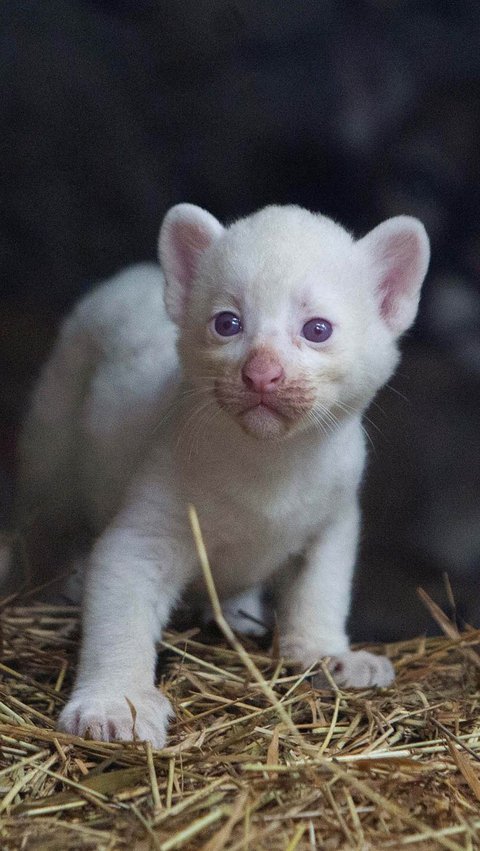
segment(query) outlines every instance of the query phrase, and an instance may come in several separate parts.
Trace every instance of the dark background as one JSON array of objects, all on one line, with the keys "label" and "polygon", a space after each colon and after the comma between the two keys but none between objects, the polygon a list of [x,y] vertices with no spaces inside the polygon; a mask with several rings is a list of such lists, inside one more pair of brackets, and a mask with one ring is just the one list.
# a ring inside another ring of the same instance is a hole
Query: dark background
[{"label": "dark background", "polygon": [[388,639],[422,632],[435,626],[414,593],[420,583],[444,606],[448,603],[442,574],[449,573],[460,619],[480,626],[480,196],[480,5],[477,0],[374,0],[359,2],[336,0],[175,0],[49,0],[0,2],[0,108],[2,185],[0,199],[0,511],[8,525],[16,438],[31,383],[50,344],[58,317],[95,281],[132,261],[154,257],[159,223],[167,208],[178,201],[197,203],[226,221],[271,202],[295,202],[335,217],[360,235],[391,214],[419,215],[431,236],[433,259],[416,328],[407,337],[400,372],[369,413],[373,449],[365,494],[366,518],[359,580],[352,621],[353,637]]}]

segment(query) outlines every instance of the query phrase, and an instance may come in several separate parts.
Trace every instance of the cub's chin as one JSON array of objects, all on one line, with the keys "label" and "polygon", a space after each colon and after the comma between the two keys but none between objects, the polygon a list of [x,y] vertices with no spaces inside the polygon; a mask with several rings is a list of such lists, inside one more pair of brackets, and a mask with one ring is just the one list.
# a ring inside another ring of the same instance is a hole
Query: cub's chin
[{"label": "cub's chin", "polygon": [[289,433],[291,425],[282,415],[262,405],[259,405],[240,414],[238,418],[241,428],[248,434],[260,440],[277,440],[282,438]]}]

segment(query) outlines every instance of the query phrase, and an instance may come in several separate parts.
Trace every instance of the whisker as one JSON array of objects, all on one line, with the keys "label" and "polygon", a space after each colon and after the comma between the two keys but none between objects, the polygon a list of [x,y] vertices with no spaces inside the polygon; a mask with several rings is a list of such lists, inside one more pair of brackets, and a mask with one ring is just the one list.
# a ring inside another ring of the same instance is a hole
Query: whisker
[{"label": "whisker", "polygon": [[[198,405],[190,411],[178,434],[176,443],[175,450],[178,451],[183,440],[188,434],[193,421],[196,426],[200,415],[211,406],[215,404],[213,399],[211,397],[202,403]],[[190,440],[191,440],[196,431],[190,432]]]},{"label": "whisker", "polygon": [[[372,449],[375,455],[377,452],[373,439],[368,430],[364,424],[364,420],[368,423],[378,432],[380,436],[384,437],[382,430],[378,427],[376,423],[367,416],[363,415],[360,422],[361,429]],[[354,413],[358,413],[357,409],[343,402],[338,401],[336,405],[347,414]]]},{"label": "whisker", "polygon": [[159,421],[155,425],[153,431],[153,435],[156,435],[161,427],[168,419],[176,409],[180,406],[182,402],[188,398],[190,401],[196,397],[210,398],[214,384],[212,378],[212,382],[211,386],[202,386],[202,385],[193,387],[185,386],[180,388],[177,394],[167,407]]},{"label": "whisker", "polygon": [[307,419],[314,425],[319,427],[323,435],[328,438],[332,431],[332,427],[324,417],[325,411],[322,406],[322,410],[318,410],[312,409],[307,413]]},{"label": "whisker", "polygon": [[192,434],[192,440],[189,448],[189,452],[188,456],[190,461],[194,452],[197,452],[201,437],[206,431],[211,422],[220,414],[220,410],[216,404],[209,410],[205,411],[201,420],[198,424],[196,432]]},{"label": "whisker", "polygon": [[369,407],[375,407],[385,418],[388,416],[384,409],[376,400],[372,400],[370,403]]},{"label": "whisker", "polygon": [[202,436],[207,431],[208,427],[213,420],[220,415],[220,409],[216,403],[212,400],[212,406],[204,406],[200,419],[195,422],[196,428],[191,434],[190,443],[188,453],[189,461],[191,460],[193,453],[198,451],[198,447]]},{"label": "whisker", "polygon": [[408,404],[411,404],[411,400],[405,395],[391,384],[386,384],[385,387],[387,389],[393,393],[404,401]]},{"label": "whisker", "polygon": [[155,436],[157,435],[161,427],[168,419],[172,414],[179,402],[178,398],[174,398],[167,407],[164,412],[163,415],[153,428],[152,435]]},{"label": "whisker", "polygon": [[[372,437],[363,422],[367,423],[385,440],[385,435],[381,428],[369,417],[363,413],[361,421],[361,428],[370,444],[376,453],[376,449]],[[347,413],[356,413],[356,409],[343,402],[337,402],[337,405]]]}]

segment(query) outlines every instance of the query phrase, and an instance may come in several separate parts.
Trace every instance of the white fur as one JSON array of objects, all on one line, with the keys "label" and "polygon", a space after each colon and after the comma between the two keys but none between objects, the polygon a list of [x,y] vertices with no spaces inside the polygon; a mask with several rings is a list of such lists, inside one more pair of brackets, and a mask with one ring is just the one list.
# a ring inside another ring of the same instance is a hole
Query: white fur
[{"label": "white fur", "polygon": [[[84,596],[83,644],[75,689],[59,721],[62,729],[103,739],[132,737],[132,715],[126,696],[136,709],[136,734],[162,747],[170,708],[167,699],[153,687],[156,643],[179,596],[207,603],[187,516],[188,502],[197,508],[218,591],[224,600],[269,582],[274,596],[283,654],[306,666],[327,655],[338,682],[345,686],[387,685],[394,678],[391,664],[385,658],[350,651],[345,629],[359,528],[357,493],[366,457],[360,417],[379,387],[389,378],[398,360],[397,337],[413,320],[428,259],[428,241],[421,223],[405,217],[390,220],[357,242],[335,222],[296,207],[269,207],[224,229],[211,215],[190,205],[179,205],[167,214],[160,238],[161,260],[167,276],[166,305],[179,330],[180,370],[174,344],[177,333],[163,306],[161,270],[152,266],[133,267],[85,298],[64,325],[58,343],[37,388],[24,442],[23,489],[26,504],[52,499],[57,516],[74,510],[100,533],[88,562]],[[261,406],[244,414],[241,369],[249,358],[261,370],[265,352],[286,374],[278,399],[289,401],[288,416]],[[332,337],[323,343],[309,343],[300,332],[311,317],[327,318],[333,325]],[[218,338],[212,319],[221,310],[239,314],[244,330],[234,337]]]}]

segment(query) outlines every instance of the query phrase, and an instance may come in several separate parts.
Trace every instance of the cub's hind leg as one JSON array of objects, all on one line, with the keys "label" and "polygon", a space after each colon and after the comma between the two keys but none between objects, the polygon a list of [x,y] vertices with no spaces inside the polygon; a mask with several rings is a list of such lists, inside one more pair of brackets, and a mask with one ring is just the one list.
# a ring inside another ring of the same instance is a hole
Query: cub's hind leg
[{"label": "cub's hind leg", "polygon": [[[264,636],[273,625],[272,613],[265,598],[265,593],[262,586],[255,586],[222,601],[222,613],[233,631],[244,634],[259,637]],[[213,612],[211,606],[207,606],[203,612],[203,620],[207,622],[214,619]]]}]

